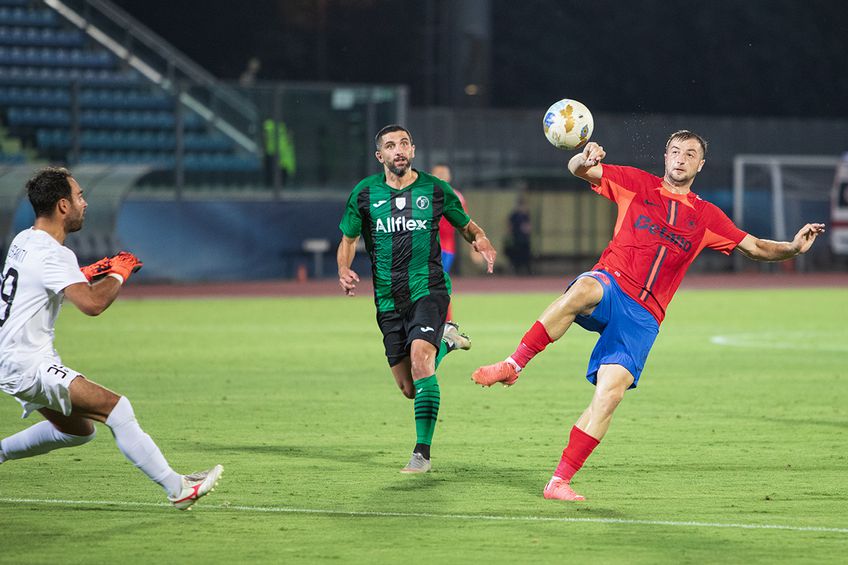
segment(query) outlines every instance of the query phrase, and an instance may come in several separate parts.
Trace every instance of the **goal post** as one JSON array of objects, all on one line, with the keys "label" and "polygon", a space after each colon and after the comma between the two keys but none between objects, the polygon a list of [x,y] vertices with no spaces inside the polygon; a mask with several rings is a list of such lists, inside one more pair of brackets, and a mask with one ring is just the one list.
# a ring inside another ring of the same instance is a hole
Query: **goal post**
[{"label": "goal post", "polygon": [[[831,196],[836,172],[841,160],[838,156],[795,155],[741,154],[735,156],[733,162],[733,219],[737,226],[759,237],[783,241],[789,240],[805,222],[819,222],[828,223],[831,216]],[[811,249],[810,253],[797,259],[797,268],[802,271],[814,266],[818,268],[829,262],[830,248],[823,240]],[[734,270],[742,270],[744,262],[738,255],[734,261]]]}]

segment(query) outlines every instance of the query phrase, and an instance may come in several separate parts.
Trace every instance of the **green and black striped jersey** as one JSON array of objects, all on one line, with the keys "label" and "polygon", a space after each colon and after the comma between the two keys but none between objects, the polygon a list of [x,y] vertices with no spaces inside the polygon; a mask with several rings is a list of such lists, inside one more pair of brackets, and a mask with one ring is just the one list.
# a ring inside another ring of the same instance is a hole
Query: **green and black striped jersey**
[{"label": "green and black striped jersey", "polygon": [[345,236],[352,238],[362,235],[371,260],[376,307],[379,312],[395,310],[404,311],[415,301],[429,294],[451,294],[451,282],[448,274],[442,270],[439,222],[443,215],[457,228],[464,228],[470,221],[453,189],[445,182],[429,174],[417,171],[419,176],[412,184],[400,190],[394,189],[387,185],[383,173],[364,178],[352,191],[339,227]]}]

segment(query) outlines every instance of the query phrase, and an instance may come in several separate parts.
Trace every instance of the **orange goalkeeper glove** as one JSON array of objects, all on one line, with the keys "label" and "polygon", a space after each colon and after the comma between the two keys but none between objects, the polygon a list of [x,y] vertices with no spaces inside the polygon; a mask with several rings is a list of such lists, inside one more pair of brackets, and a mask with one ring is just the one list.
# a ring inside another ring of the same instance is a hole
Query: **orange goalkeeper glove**
[{"label": "orange goalkeeper glove", "polygon": [[98,280],[108,274],[111,266],[111,261],[109,257],[105,257],[100,260],[89,265],[81,267],[81,271],[88,281],[91,282]]},{"label": "orange goalkeeper glove", "polygon": [[119,275],[125,283],[129,278],[131,274],[139,270],[144,264],[136,256],[129,252],[122,251],[110,258],[110,266],[107,273],[113,273]]}]

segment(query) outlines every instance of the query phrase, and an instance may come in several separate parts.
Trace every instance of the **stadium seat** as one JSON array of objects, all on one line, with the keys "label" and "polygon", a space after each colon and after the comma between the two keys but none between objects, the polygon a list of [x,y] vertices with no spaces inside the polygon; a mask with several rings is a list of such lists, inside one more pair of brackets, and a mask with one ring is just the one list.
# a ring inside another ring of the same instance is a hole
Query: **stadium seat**
[{"label": "stadium seat", "polygon": [[31,9],[24,6],[14,5],[10,7],[5,5],[0,7],[0,25],[17,26],[42,26],[47,27],[58,26],[60,22],[58,14],[52,10],[46,9]]},{"label": "stadium seat", "polygon": [[106,69],[52,68],[26,66],[0,66],[0,84],[10,86],[54,86],[69,87],[70,83],[77,81],[87,86],[118,87],[130,87],[143,84],[140,75],[135,71],[129,71]]},{"label": "stadium seat", "polygon": [[[70,151],[78,149],[80,162],[103,164],[149,164],[165,169],[174,167],[177,140],[174,96],[150,82],[137,71],[125,68],[114,54],[37,0],[0,0],[0,122],[7,126],[10,134],[36,150],[40,158],[59,162],[68,160]],[[198,171],[210,178],[216,178],[215,173],[261,172],[261,162],[258,156],[239,154],[235,141],[214,129],[197,113],[185,107],[182,115],[184,163],[186,170]],[[73,138],[75,102],[79,107],[78,122],[80,136],[77,144]]]},{"label": "stadium seat", "polygon": [[114,56],[105,51],[99,52],[87,51],[78,48],[15,46],[9,47],[0,45],[0,65],[35,66],[62,67],[78,67],[101,68],[111,67],[115,62]]},{"label": "stadium seat", "polygon": [[51,28],[0,26],[0,45],[6,46],[33,47],[82,47],[85,41],[81,32],[77,30],[59,30]]}]

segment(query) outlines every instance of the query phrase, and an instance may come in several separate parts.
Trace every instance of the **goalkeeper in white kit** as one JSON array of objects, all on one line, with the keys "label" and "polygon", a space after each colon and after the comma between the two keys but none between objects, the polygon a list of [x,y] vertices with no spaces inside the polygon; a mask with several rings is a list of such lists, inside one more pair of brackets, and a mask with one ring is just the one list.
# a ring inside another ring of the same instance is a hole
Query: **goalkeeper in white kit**
[{"label": "goalkeeper in white kit", "polygon": [[65,297],[86,315],[97,316],[110,306],[126,280],[143,265],[133,254],[124,251],[81,269],[73,251],[64,246],[65,236],[82,228],[87,205],[80,186],[67,169],[46,167],[27,182],[26,189],[36,217],[33,227],[20,232],[11,243],[2,272],[0,311],[0,390],[15,397],[23,407],[23,418],[37,410],[46,420],[0,440],[0,464],[41,454],[57,449],[85,444],[95,438],[94,420],[103,423],[110,428],[119,449],[138,468],[166,491],[168,498],[177,509],[185,510],[214,488],[223,470],[221,465],[190,475],[181,475],[173,471],[155,443],[139,426],[129,400],[89,380],[73,369],[64,366],[53,344],[55,323]]}]

